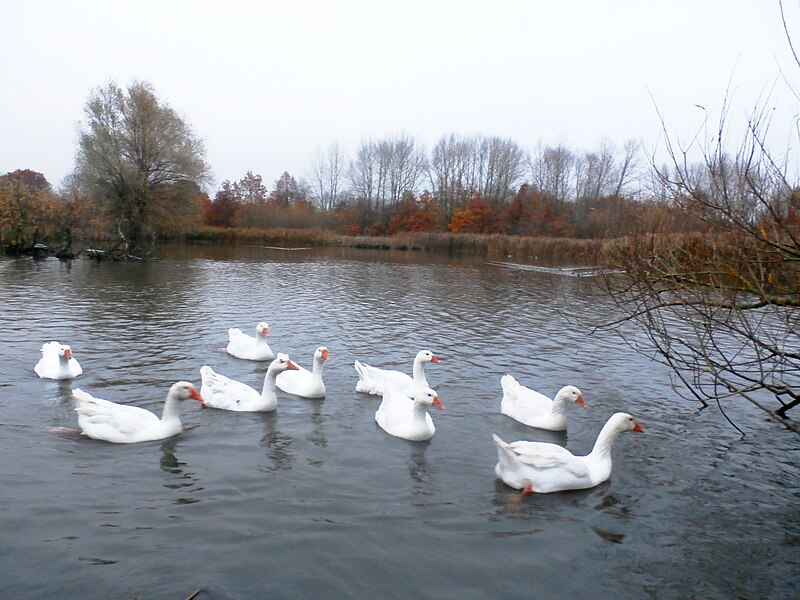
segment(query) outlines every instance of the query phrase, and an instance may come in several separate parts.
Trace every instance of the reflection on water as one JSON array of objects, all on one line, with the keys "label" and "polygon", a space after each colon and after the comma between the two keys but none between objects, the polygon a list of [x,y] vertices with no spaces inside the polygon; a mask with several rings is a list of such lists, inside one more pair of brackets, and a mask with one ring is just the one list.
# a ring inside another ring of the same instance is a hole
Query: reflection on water
[{"label": "reflection on water", "polygon": [[[187,463],[178,459],[176,455],[178,444],[178,437],[165,440],[160,446],[161,453],[160,466],[161,470],[174,475],[168,482],[162,485],[169,490],[178,490],[184,493],[187,492],[194,494],[203,491],[203,487],[199,486],[195,474],[187,469]],[[200,497],[189,497],[182,495],[174,499],[174,503],[179,505],[192,504],[202,501]]]},{"label": "reflection on water", "polygon": [[312,425],[312,432],[309,438],[314,445],[322,448],[326,448],[328,444],[325,432],[325,418],[322,413],[322,401],[318,400],[314,400],[310,414],[310,418]]},{"label": "reflection on water", "polygon": [[429,440],[421,442],[410,442],[411,450],[411,454],[408,463],[409,473],[411,477],[418,485],[414,487],[414,494],[429,494],[433,493],[432,487],[435,482],[436,476],[436,472],[426,459],[426,452],[430,444]]},{"label": "reflection on water", "polygon": [[280,433],[277,427],[278,419],[277,411],[263,414],[263,434],[260,441],[260,445],[267,448],[267,457],[271,460],[271,465],[267,467],[262,466],[260,469],[267,472],[271,471],[291,469],[295,458],[295,456],[291,449],[293,437]]},{"label": "reflection on water", "polygon": [[[128,597],[186,598],[187,587],[213,590],[213,597],[540,597],[699,597],[786,597],[800,567],[800,526],[795,442],[746,407],[730,407],[738,423],[750,432],[744,441],[711,409],[700,413],[676,397],[662,368],[633,353],[610,333],[589,331],[579,323],[614,317],[614,307],[592,292],[592,281],[571,271],[521,268],[441,255],[320,249],[292,253],[260,248],[171,248],[161,262],[139,264],[0,259],[0,529],[8,552],[0,554],[0,597],[118,597],[121,584],[130,586]],[[71,391],[75,386],[161,414],[166,391],[177,380],[198,381],[203,363],[259,389],[267,365],[238,360],[225,353],[228,327],[248,328],[263,319],[270,323],[270,347],[303,360],[323,342],[333,355],[323,374],[328,395],[320,402],[279,393],[276,413],[246,414],[199,410],[195,402],[182,407],[183,434],[156,444],[113,445],[59,432],[77,427]],[[648,433],[621,437],[614,446],[612,479],[591,490],[524,497],[495,479],[496,450],[491,432],[508,441],[529,439],[560,444],[576,454],[587,454],[607,417],[620,409],[636,413]],[[428,443],[408,443],[388,438],[373,421],[378,400],[355,392],[354,359],[409,372],[414,354],[425,347],[444,360],[426,373],[448,408],[436,414],[436,436]],[[550,395],[569,383],[583,390],[590,408],[572,412],[566,434],[531,429],[499,414],[502,374]],[[42,344],[53,339],[72,345],[85,374],[71,383],[42,381],[32,372]]]},{"label": "reflection on water", "polygon": [[[166,472],[174,474],[183,474],[183,467],[187,463],[183,462],[179,462],[174,453],[177,447],[177,440],[171,437],[170,439],[162,443],[160,447],[162,454],[160,462],[161,469]],[[182,485],[180,486],[166,486],[169,487],[186,487]]]}]

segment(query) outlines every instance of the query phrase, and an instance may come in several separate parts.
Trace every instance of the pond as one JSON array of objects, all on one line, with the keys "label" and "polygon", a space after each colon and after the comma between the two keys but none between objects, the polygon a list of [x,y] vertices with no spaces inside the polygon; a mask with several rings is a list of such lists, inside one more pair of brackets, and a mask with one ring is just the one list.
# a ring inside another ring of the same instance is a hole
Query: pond
[{"label": "pond", "polygon": [[[665,368],[634,352],[611,333],[593,333],[587,321],[614,318],[614,307],[593,292],[591,279],[567,270],[535,270],[520,265],[409,252],[194,247],[166,249],[161,261],[147,264],[0,258],[0,598],[186,598],[199,590],[197,598],[732,598],[793,598],[800,580],[799,440],[744,404],[730,404],[729,414],[748,434],[743,439],[713,407],[704,410],[678,397]],[[331,353],[322,373],[328,393],[323,400],[306,400],[279,392],[277,412],[253,414],[206,409],[189,400],[182,406],[183,434],[164,441],[119,446],[79,436],[71,391],[77,386],[99,397],[160,411],[168,387],[179,379],[199,383],[202,364],[260,389],[267,364],[240,360],[225,353],[229,326],[252,332],[261,319],[270,323],[270,346],[309,368],[315,347],[326,344]],[[622,434],[614,447],[611,480],[589,490],[521,497],[495,478],[496,450],[491,436],[556,442],[580,454],[588,453],[603,422],[617,410],[634,413],[647,431]],[[430,349],[442,360],[425,371],[447,409],[431,411],[437,430],[431,442],[410,442],[387,435],[373,421],[380,398],[355,392],[354,360],[408,372],[419,349]],[[571,410],[567,435],[530,428],[500,414],[500,377],[506,373],[550,396],[567,383],[581,388],[589,408]],[[39,379],[33,370],[43,342],[68,343],[85,371],[79,379],[61,382]]]}]

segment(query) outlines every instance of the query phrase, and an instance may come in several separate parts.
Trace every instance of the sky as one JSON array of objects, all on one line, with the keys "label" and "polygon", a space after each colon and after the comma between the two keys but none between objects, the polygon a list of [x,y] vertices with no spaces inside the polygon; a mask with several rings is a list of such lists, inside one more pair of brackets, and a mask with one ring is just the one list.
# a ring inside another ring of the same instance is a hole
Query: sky
[{"label": "sky", "polygon": [[[772,131],[784,147],[797,121],[800,101],[791,94],[787,81],[800,88],[800,67],[794,63],[781,22],[778,0],[370,0],[284,1],[122,0],[3,0],[0,12],[0,174],[22,168],[42,172],[55,187],[74,169],[77,134],[91,90],[113,81],[124,87],[137,79],[151,83],[158,97],[182,115],[205,144],[213,179],[211,195],[223,180],[239,180],[249,171],[261,175],[269,189],[285,170],[297,179],[308,175],[315,155],[337,142],[350,157],[362,142],[407,134],[429,149],[445,134],[509,137],[526,150],[560,142],[577,151],[593,150],[605,139],[620,147],[631,138],[653,152],[662,134],[660,113],[670,133],[681,143],[691,139],[705,119],[716,120],[727,94],[730,100],[729,122],[742,128],[757,101],[775,107]],[[800,52],[800,0],[784,0],[784,9],[795,46]]]}]

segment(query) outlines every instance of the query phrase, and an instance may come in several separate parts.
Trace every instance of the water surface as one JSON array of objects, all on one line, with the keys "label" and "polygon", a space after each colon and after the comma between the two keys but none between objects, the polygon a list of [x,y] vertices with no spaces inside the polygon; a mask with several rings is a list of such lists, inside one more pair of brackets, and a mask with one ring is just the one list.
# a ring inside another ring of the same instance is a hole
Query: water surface
[{"label": "water surface", "polygon": [[[289,252],[259,248],[173,249],[157,264],[0,260],[0,598],[184,598],[201,588],[200,598],[583,598],[612,597],[790,598],[800,582],[800,525],[797,439],[743,405],[729,411],[748,436],[742,440],[714,408],[702,411],[677,396],[663,367],[633,352],[610,333],[591,333],[586,318],[614,318],[613,307],[592,293],[590,278],[417,253],[388,253],[332,249]],[[97,396],[160,411],[167,388],[178,379],[198,380],[202,364],[259,388],[267,365],[238,360],[224,353],[228,326],[251,330],[260,319],[271,324],[270,345],[308,368],[316,345],[328,345],[332,357],[323,370],[328,396],[320,402],[280,394],[276,413],[236,414],[183,405],[184,434],[162,442],[117,446],[77,436],[71,389],[78,386]],[[491,436],[559,442],[577,453],[587,453],[604,421],[618,409],[636,414],[647,433],[622,435],[615,447],[612,479],[590,490],[524,498],[494,478],[496,455]],[[387,436],[373,421],[379,399],[355,392],[354,360],[409,371],[414,354],[426,347],[443,360],[426,371],[447,409],[432,413],[438,431],[430,443],[412,443]],[[573,410],[568,435],[531,429],[500,415],[500,377],[507,372],[550,396],[566,383],[581,387],[590,408]],[[40,380],[33,371],[43,341],[69,343],[85,374],[71,383]]]}]

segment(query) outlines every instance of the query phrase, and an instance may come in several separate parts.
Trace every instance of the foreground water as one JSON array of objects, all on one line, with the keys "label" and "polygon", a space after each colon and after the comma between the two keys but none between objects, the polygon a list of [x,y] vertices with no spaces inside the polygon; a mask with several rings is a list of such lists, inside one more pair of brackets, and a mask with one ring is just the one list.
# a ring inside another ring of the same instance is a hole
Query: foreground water
[{"label": "foreground water", "polygon": [[[613,308],[592,294],[590,279],[486,263],[420,255],[329,250],[287,251],[256,248],[174,250],[156,264],[118,264],[0,259],[0,598],[185,598],[200,589],[199,598],[733,598],[791,598],[800,582],[800,486],[797,438],[741,405],[729,413],[748,434],[743,440],[713,408],[702,411],[677,397],[663,368],[633,352],[611,334],[591,332],[584,319],[614,318]],[[177,379],[199,382],[199,367],[206,363],[225,374],[259,387],[267,365],[238,360],[224,353],[228,326],[251,330],[260,319],[270,323],[272,348],[309,367],[314,347],[327,344],[332,355],[324,370],[327,398],[312,402],[280,393],[276,414],[235,414],[184,404],[184,434],[163,442],[116,446],[76,436],[72,387],[160,412],[166,390]],[[625,434],[616,442],[612,480],[586,491],[520,497],[493,477],[496,454],[491,436],[560,442],[578,454],[588,452],[603,422],[618,409],[636,414],[647,432]],[[373,421],[379,399],[355,392],[354,360],[409,371],[414,354],[426,347],[443,360],[426,371],[447,408],[432,415],[438,431],[430,443],[412,443],[387,436]],[[500,377],[506,372],[550,395],[567,383],[581,387],[590,408],[572,411],[568,436],[532,429],[499,415]],[[43,341],[69,342],[85,373],[72,383],[40,380],[33,371]]]}]

